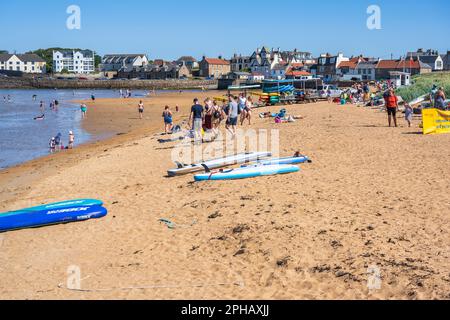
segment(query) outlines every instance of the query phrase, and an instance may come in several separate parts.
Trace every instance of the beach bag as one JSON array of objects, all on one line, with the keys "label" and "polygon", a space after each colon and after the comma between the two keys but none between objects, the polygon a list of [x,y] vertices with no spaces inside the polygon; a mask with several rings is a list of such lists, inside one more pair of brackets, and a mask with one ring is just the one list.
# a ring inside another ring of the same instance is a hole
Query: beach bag
[{"label": "beach bag", "polygon": [[275,123],[278,124],[282,123],[282,119],[280,117],[276,117],[275,119]]}]

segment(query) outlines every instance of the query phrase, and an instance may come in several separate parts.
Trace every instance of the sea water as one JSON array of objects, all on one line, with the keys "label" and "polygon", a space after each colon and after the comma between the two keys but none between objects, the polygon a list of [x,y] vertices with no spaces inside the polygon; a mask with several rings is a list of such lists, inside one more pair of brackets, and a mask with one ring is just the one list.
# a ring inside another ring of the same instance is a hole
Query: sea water
[{"label": "sea water", "polygon": [[[69,137],[69,130],[74,132],[76,145],[108,137],[106,136],[94,136],[83,130],[81,124],[82,119],[79,105],[70,101],[90,99],[92,94],[97,98],[119,98],[119,91],[115,90],[0,90],[0,170],[46,155],[50,154],[49,143],[51,138],[61,133],[63,146],[67,146]],[[41,114],[40,101],[44,101],[45,115],[45,120],[33,120]],[[133,90],[132,97],[142,97],[149,91]],[[55,100],[59,101],[58,111],[50,110],[50,103]],[[35,94],[37,99],[32,99]]]}]

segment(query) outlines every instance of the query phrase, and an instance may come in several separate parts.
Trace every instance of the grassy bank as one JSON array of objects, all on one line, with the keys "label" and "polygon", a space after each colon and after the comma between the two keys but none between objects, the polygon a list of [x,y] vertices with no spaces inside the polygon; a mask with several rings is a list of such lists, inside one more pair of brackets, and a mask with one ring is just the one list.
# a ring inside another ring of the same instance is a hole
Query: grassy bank
[{"label": "grassy bank", "polygon": [[413,85],[406,87],[401,88],[397,90],[397,94],[401,96],[405,101],[411,101],[423,95],[430,93],[433,84],[435,84],[439,87],[444,87],[446,95],[450,97],[450,71],[445,73],[436,73],[426,74],[420,75],[413,77]]}]

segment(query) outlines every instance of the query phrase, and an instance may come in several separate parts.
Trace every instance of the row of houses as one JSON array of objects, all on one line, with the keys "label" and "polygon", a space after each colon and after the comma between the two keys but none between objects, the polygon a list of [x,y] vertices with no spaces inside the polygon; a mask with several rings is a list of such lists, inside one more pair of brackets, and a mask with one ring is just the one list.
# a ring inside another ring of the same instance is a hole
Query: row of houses
[{"label": "row of houses", "polygon": [[[444,55],[433,49],[426,50],[420,49],[414,52],[408,52],[403,58],[386,60],[360,56],[356,57],[346,57],[341,53],[336,55],[322,54],[315,59],[311,53],[295,49],[291,51],[283,51],[279,48],[258,48],[250,55],[234,54],[231,59],[203,57],[199,62],[193,56],[183,56],[174,61],[155,60],[151,62],[145,54],[108,54],[103,57],[98,69],[109,77],[156,79],[164,79],[192,77],[219,78],[273,79],[320,77],[325,81],[352,80],[369,80],[388,79],[393,72],[401,72],[413,75],[445,70],[450,70],[450,50]],[[53,72],[58,73],[65,72],[83,74],[89,74],[96,71],[94,50],[58,50],[53,52]],[[47,70],[45,60],[34,54],[0,54],[0,70],[30,73],[45,73]]]}]

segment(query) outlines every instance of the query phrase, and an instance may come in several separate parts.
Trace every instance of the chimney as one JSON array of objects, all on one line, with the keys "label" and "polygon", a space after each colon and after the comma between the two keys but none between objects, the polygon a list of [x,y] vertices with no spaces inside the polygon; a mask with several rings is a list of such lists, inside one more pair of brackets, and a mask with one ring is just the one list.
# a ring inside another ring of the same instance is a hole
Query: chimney
[{"label": "chimney", "polygon": [[219,54],[218,59],[222,60],[222,58],[223,58],[221,54],[220,56]]}]

